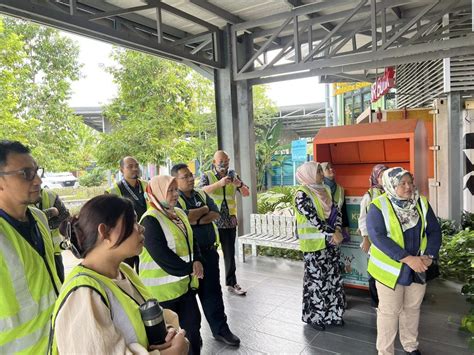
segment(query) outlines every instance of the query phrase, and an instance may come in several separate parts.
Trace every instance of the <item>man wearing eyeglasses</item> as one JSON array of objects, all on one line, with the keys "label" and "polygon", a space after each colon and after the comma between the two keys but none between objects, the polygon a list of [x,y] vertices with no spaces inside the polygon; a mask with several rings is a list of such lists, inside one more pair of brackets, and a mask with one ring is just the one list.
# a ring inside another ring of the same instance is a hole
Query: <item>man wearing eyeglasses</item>
[{"label": "man wearing eyeglasses", "polygon": [[218,208],[212,199],[204,191],[194,189],[194,176],[186,164],[181,163],[172,167],[171,171],[171,175],[176,178],[178,184],[179,194],[178,206],[186,212],[194,234],[200,248],[204,270],[204,278],[199,280],[198,295],[205,315],[215,339],[232,346],[238,346],[240,343],[240,339],[232,333],[227,323],[227,317],[225,312],[220,283],[219,256],[217,252],[217,247],[219,243],[219,233],[216,226],[213,222],[217,220],[220,216]]},{"label": "man wearing eyeglasses", "polygon": [[[121,159],[119,163],[120,165],[120,171],[123,176],[122,180],[114,184],[110,189],[106,190],[106,193],[110,193],[118,195],[128,199],[133,203],[134,209],[137,215],[137,220],[139,220],[146,211],[148,206],[145,196],[147,182],[140,179],[140,167],[138,162],[135,158],[128,156]],[[139,256],[131,257],[124,261],[136,269],[138,274],[139,268]]]},{"label": "man wearing eyeglasses", "polygon": [[61,283],[58,277],[54,260],[53,245],[47,219],[44,213],[31,205],[39,199],[42,169],[39,169],[28,148],[18,142],[3,140],[0,144],[0,279],[2,284],[0,288],[0,353],[10,354],[17,353],[45,354],[47,350],[51,316]]}]

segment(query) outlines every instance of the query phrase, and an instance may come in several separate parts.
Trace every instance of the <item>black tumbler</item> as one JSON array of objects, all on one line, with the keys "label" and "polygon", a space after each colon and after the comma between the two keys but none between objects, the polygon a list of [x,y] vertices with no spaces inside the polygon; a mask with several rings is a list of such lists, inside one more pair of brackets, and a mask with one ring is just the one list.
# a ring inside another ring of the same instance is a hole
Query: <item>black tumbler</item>
[{"label": "black tumbler", "polygon": [[163,309],[159,303],[156,299],[149,299],[139,307],[141,315],[145,328],[148,340],[150,345],[157,345],[165,343],[165,339],[167,334],[167,330],[163,314]]}]

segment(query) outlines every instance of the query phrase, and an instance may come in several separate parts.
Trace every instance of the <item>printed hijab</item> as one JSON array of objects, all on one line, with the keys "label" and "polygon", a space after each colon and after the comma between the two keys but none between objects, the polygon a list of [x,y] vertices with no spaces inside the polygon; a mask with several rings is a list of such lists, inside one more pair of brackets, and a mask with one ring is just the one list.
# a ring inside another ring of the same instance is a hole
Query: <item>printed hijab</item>
[{"label": "printed hijab", "polygon": [[382,191],[384,190],[383,185],[379,184],[378,179],[382,174],[382,173],[389,168],[386,165],[382,164],[378,164],[373,167],[371,175],[369,180],[370,182],[370,187],[372,188],[376,188]]},{"label": "printed hijab", "polygon": [[313,162],[307,162],[302,165],[297,169],[296,174],[296,178],[299,183],[303,185],[308,187],[314,193],[321,203],[324,211],[325,218],[327,219],[331,213],[332,205],[332,198],[329,194],[324,184],[325,183],[316,183],[316,177],[320,163],[312,161]]},{"label": "printed hijab", "polygon": [[403,232],[417,225],[420,217],[416,206],[419,198],[419,195],[416,187],[414,187],[412,196],[407,199],[399,197],[396,192],[396,189],[399,184],[402,177],[408,174],[413,180],[413,175],[408,171],[400,167],[394,167],[396,168],[391,168],[384,171],[382,179],[383,187],[389,199],[392,203],[395,212],[401,224]]}]

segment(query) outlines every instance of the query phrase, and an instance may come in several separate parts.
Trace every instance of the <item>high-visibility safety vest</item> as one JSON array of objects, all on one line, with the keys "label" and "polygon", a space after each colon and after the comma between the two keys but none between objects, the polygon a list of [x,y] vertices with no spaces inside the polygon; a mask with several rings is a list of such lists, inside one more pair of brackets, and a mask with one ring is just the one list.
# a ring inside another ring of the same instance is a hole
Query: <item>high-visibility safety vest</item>
[{"label": "high-visibility safety vest", "polygon": [[[383,194],[382,190],[379,190],[381,189],[374,187],[372,187],[367,191],[368,195],[369,193],[370,201],[372,201]],[[370,204],[368,204],[366,208],[366,211],[367,213],[370,206]]]},{"label": "high-visibility safety vest", "polygon": [[[237,205],[235,197],[237,190],[234,184],[229,184],[224,187],[215,189],[212,193],[209,194],[216,204],[220,211],[224,200],[227,202],[228,209],[231,216],[237,216]],[[214,172],[212,171],[205,172],[209,180],[210,184],[213,184],[219,181]],[[225,192],[225,199],[224,196],[224,190]]]},{"label": "high-visibility safety vest", "polygon": [[[41,194],[41,206],[43,210],[50,209],[48,208],[54,207],[54,204],[58,195],[52,191],[48,189],[42,189]],[[62,250],[60,247],[60,245],[63,239],[59,231],[59,227],[55,229],[51,229],[51,233],[54,249],[54,253],[57,255],[61,254]]]},{"label": "high-visibility safety vest", "polygon": [[[140,266],[139,275],[144,285],[147,286],[154,298],[161,302],[175,299],[185,294],[190,288],[197,289],[199,284],[197,278],[190,275],[180,276],[170,275],[156,263],[145,247],[140,255]],[[141,219],[142,220],[147,216],[151,216],[157,220],[162,228],[169,248],[183,260],[187,262],[193,262],[193,233],[185,212],[178,208],[175,208],[175,212],[184,224],[186,228],[186,234],[162,212],[152,207],[145,212]]]},{"label": "high-visibility safety vest", "polygon": [[33,207],[28,207],[36,222],[44,244],[45,254],[44,258],[4,219],[0,217],[0,273],[1,277],[0,298],[0,354],[45,354],[47,350],[48,340],[50,329],[50,319],[61,284],[57,274],[54,258],[53,246],[46,216],[42,211]]},{"label": "high-visibility safety vest", "polygon": [[[321,231],[308,221],[308,219],[294,206],[297,226],[297,233],[301,251],[306,252],[314,252],[326,248],[325,235]],[[297,191],[302,191],[309,197],[310,197],[316,210],[318,216],[321,220],[325,220],[324,210],[317,196],[306,186],[298,186]]]},{"label": "high-visibility safety vest", "polygon": [[[119,186],[118,187],[118,183],[114,183],[112,187],[106,190],[107,193],[114,194],[123,197],[122,193]],[[142,190],[145,195],[145,199],[147,207],[151,207],[150,206],[148,199],[146,197],[146,189],[148,184],[147,182],[140,179],[138,179],[139,182],[141,186]]]},{"label": "high-visibility safety vest", "polygon": [[[77,265],[69,274],[65,281],[60,294],[54,308],[52,319],[51,337],[49,345],[49,354],[58,354],[55,326],[57,316],[68,297],[76,290],[81,287],[89,287],[96,291],[109,309],[114,327],[118,329],[124,338],[127,345],[133,343],[138,343],[148,349],[148,341],[145,329],[139,309],[140,304],[125,292],[111,279],[83,266]],[[153,297],[149,292],[132,269],[127,265],[123,263],[120,266],[120,270],[140,294],[145,301]],[[81,326],[79,323],[75,326]]]},{"label": "high-visibility safety vest", "polygon": [[343,187],[338,184],[336,184],[336,190],[334,194],[335,195],[332,195],[330,187],[326,185],[325,186],[331,196],[332,199],[335,205],[337,205],[339,209],[341,209],[344,203],[345,197],[345,192]]},{"label": "high-visibility safety vest", "polygon": [[[380,250],[372,243],[370,249],[370,255],[367,272],[376,280],[390,288],[394,289],[398,280],[403,265],[401,262],[394,260]],[[391,239],[402,248],[404,248],[404,238],[402,229],[397,216],[391,203],[385,192],[380,196],[371,202],[380,210],[383,216],[387,233],[387,237]],[[421,219],[420,246],[420,250],[423,254],[427,246],[426,229],[426,217],[429,207],[426,197],[420,196],[419,200],[416,206]]]},{"label": "high-visibility safety vest", "polygon": [[[214,230],[216,241],[215,239],[215,244],[217,247],[220,243],[220,238],[217,226],[214,222],[211,222]],[[195,192],[197,192],[201,199],[204,205],[206,205],[206,193],[203,191],[199,189],[194,189]],[[182,196],[179,196],[178,200],[178,204],[179,206],[182,210],[186,210],[187,209],[185,200],[184,200]]]}]

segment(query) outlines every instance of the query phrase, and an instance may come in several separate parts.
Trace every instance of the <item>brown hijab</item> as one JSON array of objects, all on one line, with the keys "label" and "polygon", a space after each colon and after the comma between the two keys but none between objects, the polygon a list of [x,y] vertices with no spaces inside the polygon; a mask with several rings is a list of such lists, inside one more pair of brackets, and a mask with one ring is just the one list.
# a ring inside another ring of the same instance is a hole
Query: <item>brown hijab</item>
[{"label": "brown hijab", "polygon": [[308,187],[317,197],[321,203],[325,214],[325,218],[328,218],[330,215],[333,203],[330,195],[323,182],[317,183],[316,178],[317,173],[319,168],[321,164],[317,162],[312,161],[305,163],[298,168],[296,172],[296,178],[299,183],[303,185]]}]

